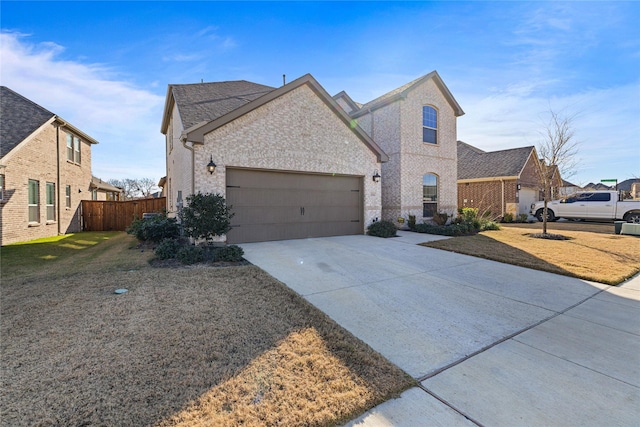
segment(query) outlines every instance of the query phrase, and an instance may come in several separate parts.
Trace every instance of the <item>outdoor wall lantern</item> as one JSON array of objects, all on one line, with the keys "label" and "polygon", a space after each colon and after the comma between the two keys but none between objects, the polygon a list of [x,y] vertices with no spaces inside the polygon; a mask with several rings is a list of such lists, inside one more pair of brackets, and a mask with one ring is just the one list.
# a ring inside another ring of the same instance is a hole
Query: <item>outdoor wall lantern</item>
[{"label": "outdoor wall lantern", "polygon": [[372,177],[374,182],[379,182],[381,177],[377,170],[374,173],[373,177]]},{"label": "outdoor wall lantern", "polygon": [[212,156],[210,157],[210,161],[206,166],[209,173],[212,174],[213,174],[216,168],[216,164],[213,161]]}]

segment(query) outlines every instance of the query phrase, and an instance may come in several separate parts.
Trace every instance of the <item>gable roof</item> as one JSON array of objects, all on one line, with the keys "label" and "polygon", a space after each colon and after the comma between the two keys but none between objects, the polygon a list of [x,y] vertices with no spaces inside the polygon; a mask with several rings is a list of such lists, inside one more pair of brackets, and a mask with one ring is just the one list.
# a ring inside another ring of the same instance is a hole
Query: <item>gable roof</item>
[{"label": "gable roof", "polygon": [[458,180],[467,180],[485,178],[496,178],[519,177],[528,160],[533,155],[535,158],[535,148],[532,146],[489,152],[485,152],[459,140],[457,145],[458,163]]},{"label": "gable roof", "polygon": [[103,181],[99,178],[92,176],[90,187],[95,189],[104,191],[109,192],[113,192],[122,193],[123,189],[119,187],[115,186]]},{"label": "gable roof", "polygon": [[4,86],[0,86],[0,158],[2,158],[41,127],[49,122],[54,122],[58,125],[67,129],[87,142],[94,144],[99,144],[96,140],[48,110],[10,89]]},{"label": "gable roof", "polygon": [[359,126],[353,125],[350,117],[337,103],[315,79],[311,74],[307,74],[291,82],[276,89],[270,91],[248,102],[241,103],[239,107],[203,123],[199,123],[189,128],[185,128],[182,137],[186,140],[196,143],[204,143],[204,135],[238,118],[271,101],[304,85],[306,85],[338,116],[351,131],[355,133],[364,144],[376,154],[380,162],[384,162],[388,161],[388,156]]},{"label": "gable roof", "polygon": [[362,108],[363,104],[356,102],[343,90],[337,94],[332,97],[333,99],[337,101],[342,98],[349,106],[350,110],[346,112],[349,113],[358,110]]},{"label": "gable roof", "polygon": [[184,130],[201,123],[214,120],[276,89],[275,88],[242,80],[240,81],[232,81],[194,84],[172,84],[168,86],[161,132],[166,134],[174,100],[176,102]]},{"label": "gable roof", "polygon": [[394,102],[398,100],[406,98],[407,94],[415,88],[427,80],[432,79],[447,101],[454,111],[456,117],[464,115],[464,112],[451,93],[437,72],[433,71],[412,81],[381,96],[365,104],[358,110],[351,113],[352,118],[356,118]]},{"label": "gable roof", "polygon": [[0,157],[4,157],[7,154],[21,142],[44,124],[56,115],[5,86],[0,86]]}]

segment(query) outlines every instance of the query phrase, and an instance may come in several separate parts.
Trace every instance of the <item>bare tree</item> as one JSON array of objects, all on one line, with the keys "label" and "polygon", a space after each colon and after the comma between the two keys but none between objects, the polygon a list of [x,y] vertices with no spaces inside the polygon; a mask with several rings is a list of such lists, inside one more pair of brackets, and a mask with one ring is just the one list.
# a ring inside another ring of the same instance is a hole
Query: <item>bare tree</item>
[{"label": "bare tree", "polygon": [[579,143],[575,139],[575,132],[573,126],[574,115],[566,115],[550,109],[548,121],[540,132],[541,138],[537,148],[539,159],[539,186],[543,196],[544,205],[543,216],[543,234],[547,235],[548,203],[553,198],[558,186],[562,185],[562,176],[567,178],[574,174],[577,161],[576,157]]},{"label": "bare tree", "polygon": [[141,178],[136,180],[139,192],[143,198],[147,198],[151,197],[154,192],[158,190],[156,183],[156,181],[150,178]]},{"label": "bare tree", "polygon": [[107,181],[110,184],[119,187],[123,189],[124,200],[130,200],[150,197],[157,188],[156,183],[152,178],[143,178],[137,179],[125,178],[123,179],[111,179]]}]

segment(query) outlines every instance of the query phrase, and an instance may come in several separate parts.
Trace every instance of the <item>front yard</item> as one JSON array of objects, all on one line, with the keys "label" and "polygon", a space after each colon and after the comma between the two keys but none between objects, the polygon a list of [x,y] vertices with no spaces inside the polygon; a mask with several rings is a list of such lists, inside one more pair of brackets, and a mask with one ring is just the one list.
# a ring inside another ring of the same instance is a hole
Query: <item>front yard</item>
[{"label": "front yard", "polygon": [[[135,239],[123,233],[83,233],[51,241],[2,248],[0,424],[5,425],[155,425],[159,426],[250,425],[335,425],[346,421],[415,384],[411,378],[265,272],[254,266],[219,268],[200,266],[181,268],[151,268],[148,263],[153,253],[135,248]],[[125,293],[117,296],[113,290],[127,288]]]},{"label": "front yard", "polygon": [[461,253],[525,267],[613,285],[617,285],[640,271],[640,239],[632,236],[563,230],[550,230],[551,233],[557,233],[570,238],[570,240],[551,240],[528,237],[532,233],[540,232],[525,224],[522,228],[514,224],[497,231],[485,231],[472,236],[459,237],[422,244],[426,246]]}]

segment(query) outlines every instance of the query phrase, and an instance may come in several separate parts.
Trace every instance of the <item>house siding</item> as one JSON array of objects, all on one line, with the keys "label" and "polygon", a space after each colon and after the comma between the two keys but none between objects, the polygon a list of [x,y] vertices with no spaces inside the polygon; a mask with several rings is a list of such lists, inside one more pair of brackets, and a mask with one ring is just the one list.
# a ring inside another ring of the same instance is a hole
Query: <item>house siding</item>
[{"label": "house siding", "polygon": [[[398,227],[407,224],[398,222],[399,217],[407,219],[409,215],[415,215],[418,222],[424,222],[423,213],[423,175],[431,173],[438,177],[438,211],[453,214],[457,211],[457,150],[456,117],[454,110],[432,79],[428,79],[408,92],[405,98],[398,100],[359,117],[357,122],[389,156],[389,162],[382,165],[382,189],[383,219],[395,222]],[[436,108],[438,112],[438,144],[431,144],[422,142],[422,108],[426,104]]]},{"label": "house siding", "polygon": [[477,208],[479,215],[486,215],[492,218],[497,218],[501,217],[507,212],[516,213],[512,205],[518,203],[517,192],[517,179],[511,179],[509,180],[496,180],[476,182],[467,182],[458,184],[458,205],[462,208]]},{"label": "house siding", "polygon": [[[365,226],[381,216],[381,197],[380,184],[374,182],[371,178],[375,170],[380,168],[376,153],[372,152],[357,136],[307,85],[303,85],[269,102],[223,126],[205,135],[204,144],[195,146],[195,192],[226,194],[226,167],[292,171],[312,173],[356,175],[364,177],[364,216]],[[205,170],[212,154],[217,167],[212,176]]]},{"label": "house siding", "polygon": [[[0,204],[1,214],[1,244],[3,245],[40,238],[55,236],[59,234],[82,231],[81,214],[81,200],[91,200],[91,145],[83,140],[81,147],[81,164],[76,164],[66,160],[66,129],[57,128],[52,124],[44,127],[15,148],[2,159],[4,167],[1,171],[5,176],[5,203]],[[30,224],[28,218],[28,183],[30,179],[39,181],[39,222]],[[48,222],[46,218],[46,183],[55,183],[56,220]],[[71,185],[71,208],[65,208],[65,185]],[[60,165],[60,176],[58,181],[57,163]],[[60,144],[57,151],[55,143]],[[55,159],[58,152],[59,158]],[[55,133],[59,132],[59,138]]]},{"label": "house siding", "polygon": [[[180,114],[177,106],[174,102],[170,121],[166,136],[167,164],[166,168],[167,172],[167,186],[166,190],[167,202],[167,211],[170,216],[176,216],[179,206],[178,197],[181,193],[183,201],[192,192],[192,152],[187,148],[183,144],[180,138],[184,129],[180,118]],[[189,147],[194,146],[190,141],[185,144]]]}]

